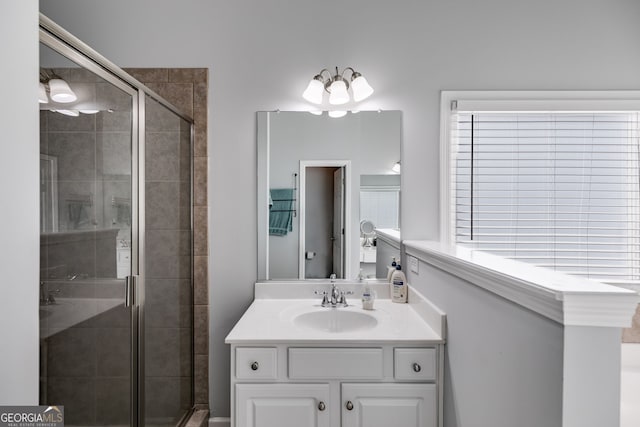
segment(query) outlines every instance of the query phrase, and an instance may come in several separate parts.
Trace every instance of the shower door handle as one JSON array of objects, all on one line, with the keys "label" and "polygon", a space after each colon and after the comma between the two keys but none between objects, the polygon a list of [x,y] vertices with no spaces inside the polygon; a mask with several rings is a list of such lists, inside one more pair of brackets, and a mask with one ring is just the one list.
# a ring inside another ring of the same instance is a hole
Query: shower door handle
[{"label": "shower door handle", "polygon": [[135,300],[138,275],[132,276],[126,276],[125,283],[125,301],[124,303],[125,307],[131,307],[135,306],[136,302]]}]

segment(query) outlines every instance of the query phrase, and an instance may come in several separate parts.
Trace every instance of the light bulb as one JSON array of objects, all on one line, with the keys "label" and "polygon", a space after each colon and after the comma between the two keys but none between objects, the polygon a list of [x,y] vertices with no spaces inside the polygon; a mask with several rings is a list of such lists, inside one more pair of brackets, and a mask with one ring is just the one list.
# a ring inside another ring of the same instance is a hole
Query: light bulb
[{"label": "light bulb", "polygon": [[67,83],[67,82],[61,79],[50,79],[49,82],[50,94],[51,98],[54,102],[61,103],[68,103],[76,101],[77,97],[71,89]]},{"label": "light bulb", "polygon": [[329,100],[330,104],[337,105],[341,105],[349,102],[349,95],[347,91],[346,83],[342,80],[336,80],[331,84],[330,89],[330,95]]},{"label": "light bulb", "polygon": [[79,116],[79,112],[76,110],[74,110],[60,109],[55,111],[61,114],[73,117],[77,117]]},{"label": "light bulb", "polygon": [[306,89],[302,95],[304,99],[312,103],[317,104],[321,104],[323,95],[324,87],[321,77],[318,79],[319,76],[315,76],[309,83]]},{"label": "light bulb", "polygon": [[40,82],[39,85],[39,103],[43,104],[47,104],[49,102],[48,99],[46,91],[46,87],[45,87],[44,83]]},{"label": "light bulb", "polygon": [[351,86],[353,93],[354,101],[359,102],[367,98],[374,92],[373,88],[369,85],[367,81],[363,76],[358,73],[354,73],[355,78],[351,81]]},{"label": "light bulb", "polygon": [[86,115],[91,115],[96,114],[101,111],[97,109],[80,109],[79,112]]},{"label": "light bulb", "polygon": [[344,117],[347,113],[347,111],[339,110],[334,110],[328,112],[329,117],[333,118],[337,118]]}]

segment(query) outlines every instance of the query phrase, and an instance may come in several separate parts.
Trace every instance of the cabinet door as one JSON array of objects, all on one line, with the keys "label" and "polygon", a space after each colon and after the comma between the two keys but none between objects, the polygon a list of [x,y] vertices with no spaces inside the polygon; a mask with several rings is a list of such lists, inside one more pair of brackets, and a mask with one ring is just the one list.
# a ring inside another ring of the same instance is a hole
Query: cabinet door
[{"label": "cabinet door", "polygon": [[329,384],[236,384],[236,392],[235,427],[299,427],[303,426],[316,427],[329,427],[330,419],[329,396],[330,398]]},{"label": "cabinet door", "polygon": [[437,393],[435,384],[409,384],[387,383],[369,384],[362,383],[358,384],[342,384],[342,427],[387,427],[391,426],[414,427],[437,427]]}]

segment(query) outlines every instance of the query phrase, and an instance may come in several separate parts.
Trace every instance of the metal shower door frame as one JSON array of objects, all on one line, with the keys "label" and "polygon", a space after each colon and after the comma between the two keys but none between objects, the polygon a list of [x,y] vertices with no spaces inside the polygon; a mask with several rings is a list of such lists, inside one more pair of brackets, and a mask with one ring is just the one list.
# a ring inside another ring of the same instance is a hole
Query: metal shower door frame
[{"label": "metal shower door frame", "polygon": [[[140,202],[145,200],[145,165],[146,97],[148,96],[190,124],[190,155],[193,160],[193,148],[194,131],[192,118],[137,80],[41,13],[39,24],[39,39],[41,43],[67,58],[132,96],[132,106],[131,199],[131,274],[134,278],[133,301],[131,308],[131,371],[130,426],[141,427],[145,425],[145,406],[144,338],[145,278],[145,204]],[[183,416],[178,425],[184,425],[194,409],[194,355],[192,338],[191,365],[191,409]],[[191,161],[190,176],[190,200],[193,200],[193,161]],[[193,211],[192,206],[190,210],[191,242],[191,252],[193,255]],[[194,268],[192,256],[190,286],[193,291]],[[193,312],[191,318],[191,331],[193,335]]]}]

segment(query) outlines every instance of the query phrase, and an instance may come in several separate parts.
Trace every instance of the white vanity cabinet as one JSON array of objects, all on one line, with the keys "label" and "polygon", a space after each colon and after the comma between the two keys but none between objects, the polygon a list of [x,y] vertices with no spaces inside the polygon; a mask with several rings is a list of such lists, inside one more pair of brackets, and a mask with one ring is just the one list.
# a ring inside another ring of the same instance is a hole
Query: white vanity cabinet
[{"label": "white vanity cabinet", "polygon": [[381,384],[361,383],[347,383],[342,385],[342,427],[380,427],[399,426],[406,427],[436,427],[438,422],[437,400],[437,389],[435,384],[429,384],[385,383]]},{"label": "white vanity cabinet", "polygon": [[292,427],[307,426],[330,427],[386,427],[390,426],[415,427],[441,427],[442,378],[442,344],[411,346],[392,344],[368,345],[332,345],[327,347],[314,345],[294,345],[281,343],[270,346],[231,345],[231,357],[232,427]]},{"label": "white vanity cabinet", "polygon": [[[224,340],[230,347],[230,381],[231,427],[443,427],[443,376],[446,315],[409,286],[409,304],[397,304],[388,300],[388,283],[369,284],[378,296],[373,310],[364,310],[355,298],[349,299],[349,305],[333,308],[323,307],[313,289],[321,288],[323,284],[269,282],[256,284],[255,299]],[[362,292],[362,283],[340,282],[340,290],[357,295]]]},{"label": "white vanity cabinet", "polygon": [[305,426],[330,427],[330,419],[327,404],[330,395],[328,384],[250,384],[240,383],[235,385],[235,399],[237,410],[235,420],[235,426],[258,427],[296,427]]}]

